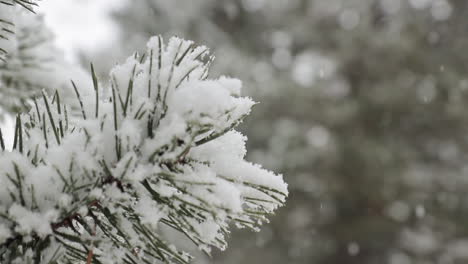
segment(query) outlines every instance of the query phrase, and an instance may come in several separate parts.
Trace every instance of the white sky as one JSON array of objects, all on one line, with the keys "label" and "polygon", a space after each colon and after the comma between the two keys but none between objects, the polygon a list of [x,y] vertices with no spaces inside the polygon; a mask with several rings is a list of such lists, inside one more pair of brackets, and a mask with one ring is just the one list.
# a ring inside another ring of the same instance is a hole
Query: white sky
[{"label": "white sky", "polygon": [[100,48],[110,46],[113,41],[117,40],[118,31],[110,19],[109,12],[122,6],[128,0],[44,0],[39,2],[39,7],[38,11],[45,14],[45,19],[48,26],[55,32],[57,44],[65,53],[67,59],[74,60],[76,52],[81,51],[92,52]]}]

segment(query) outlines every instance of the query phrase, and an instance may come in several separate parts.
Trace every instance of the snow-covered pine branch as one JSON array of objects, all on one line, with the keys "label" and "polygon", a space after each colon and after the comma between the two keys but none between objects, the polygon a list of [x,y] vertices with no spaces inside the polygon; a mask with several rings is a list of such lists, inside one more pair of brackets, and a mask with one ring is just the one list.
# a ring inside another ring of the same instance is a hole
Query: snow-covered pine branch
[{"label": "snow-covered pine branch", "polygon": [[249,112],[254,103],[250,98],[240,97],[241,82],[231,78],[207,79],[211,59],[206,47],[196,47],[192,42],[173,37],[166,46],[161,37],[154,37],[148,42],[145,56],[134,55],[112,70],[108,87],[101,86],[92,70],[94,93],[80,93],[82,87],[76,86],[76,100],[81,107],[76,113],[63,103],[59,91],[50,97],[45,93],[35,100],[35,104],[29,114],[18,115],[13,151],[3,151],[0,155],[0,262],[5,263],[157,263],[188,263],[191,258],[189,254],[182,251],[161,230],[165,228],[182,234],[208,254],[212,246],[224,249],[230,224],[257,230],[262,223],[267,222],[266,216],[284,203],[287,195],[287,186],[281,177],[243,159],[246,153],[244,136],[233,129]]}]

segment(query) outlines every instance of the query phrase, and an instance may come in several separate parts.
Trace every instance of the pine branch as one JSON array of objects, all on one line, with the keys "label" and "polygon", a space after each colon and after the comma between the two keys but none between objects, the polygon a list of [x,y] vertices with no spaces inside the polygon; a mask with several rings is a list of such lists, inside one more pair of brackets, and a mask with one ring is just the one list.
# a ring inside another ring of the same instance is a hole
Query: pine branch
[{"label": "pine branch", "polygon": [[[212,247],[224,249],[227,244],[225,240],[230,224],[257,230],[262,223],[267,222],[267,216],[284,203],[287,195],[286,185],[280,177],[243,160],[245,139],[241,134],[233,130],[249,112],[254,103],[249,98],[237,97],[240,82],[223,77],[215,80],[206,79],[210,63],[203,60],[201,54],[206,54],[206,47],[195,47],[193,42],[172,38],[165,47],[160,36],[149,40],[147,56],[133,56],[111,71],[112,80],[109,88],[100,85],[92,65],[91,70],[93,93],[81,93],[78,86],[72,83],[79,106],[70,115],[59,91],[54,92],[52,97],[44,91],[41,98],[33,100],[34,106],[29,113],[17,116],[14,150],[0,152],[0,181],[5,183],[0,189],[0,241],[0,261],[8,263],[18,258],[23,262],[46,263],[52,259],[57,263],[153,263],[157,261],[168,263],[188,263],[191,259],[189,254],[179,250],[159,230],[158,225],[165,225],[182,234],[208,255]],[[21,220],[34,218],[38,221],[29,222]]]}]

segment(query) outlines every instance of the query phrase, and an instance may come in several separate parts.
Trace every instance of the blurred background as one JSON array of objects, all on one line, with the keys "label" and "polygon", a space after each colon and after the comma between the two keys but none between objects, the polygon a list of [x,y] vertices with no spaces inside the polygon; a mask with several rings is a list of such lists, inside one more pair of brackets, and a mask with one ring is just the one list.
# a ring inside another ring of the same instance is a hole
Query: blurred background
[{"label": "blurred background", "polygon": [[451,264],[468,263],[468,1],[460,0],[135,0],[46,0],[41,3],[46,21],[55,32],[57,42],[70,60],[82,62],[87,68],[91,60],[105,79],[110,68],[136,51],[143,51],[148,37],[160,34],[166,38],[175,35],[209,46],[217,58],[212,68],[212,78],[224,73],[244,81],[244,93],[260,103],[240,128],[248,137],[248,159],[262,164],[267,168],[283,174],[290,187],[290,196],[287,203],[258,234],[237,229],[233,232],[226,252],[215,251],[213,258],[199,258],[197,263],[382,264]]}]

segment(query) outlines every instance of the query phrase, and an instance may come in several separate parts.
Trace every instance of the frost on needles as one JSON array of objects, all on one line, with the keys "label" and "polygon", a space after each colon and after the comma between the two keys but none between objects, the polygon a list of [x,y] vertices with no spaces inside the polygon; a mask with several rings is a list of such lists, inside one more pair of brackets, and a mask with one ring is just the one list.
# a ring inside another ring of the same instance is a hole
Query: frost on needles
[{"label": "frost on needles", "polygon": [[259,226],[267,221],[266,216],[283,204],[287,195],[287,186],[281,177],[244,160],[246,138],[234,129],[250,111],[254,103],[251,99],[240,96],[241,81],[229,78],[208,79],[209,64],[213,61],[206,48],[194,46],[192,42],[173,37],[166,46],[160,37],[154,37],[148,42],[146,54],[129,57],[124,64],[116,66],[110,73],[110,83],[105,87],[98,81],[93,71],[94,93],[75,84],[75,105],[65,105],[58,91],[51,95],[44,93],[34,100],[30,113],[17,116],[14,150],[0,150],[0,263],[130,263],[188,263],[191,259],[189,254],[180,250],[165,229],[180,233],[206,253],[213,247],[224,249],[230,225],[258,230]]}]

